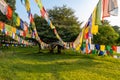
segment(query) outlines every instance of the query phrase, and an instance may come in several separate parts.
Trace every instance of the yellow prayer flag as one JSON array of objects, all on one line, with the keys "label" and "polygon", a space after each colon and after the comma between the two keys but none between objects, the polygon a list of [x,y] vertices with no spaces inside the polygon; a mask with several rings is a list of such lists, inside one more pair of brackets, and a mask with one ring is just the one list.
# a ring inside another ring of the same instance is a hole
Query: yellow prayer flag
[{"label": "yellow prayer flag", "polygon": [[81,44],[78,44],[76,48],[76,51],[79,51],[80,49]]},{"label": "yellow prayer flag", "polygon": [[76,47],[75,49],[78,51],[79,49],[80,51],[81,44],[82,44],[84,31],[85,29],[83,27],[82,31],[79,41],[79,42]]},{"label": "yellow prayer flag", "polygon": [[38,3],[38,0],[35,0],[36,3]]},{"label": "yellow prayer flag", "polygon": [[37,1],[39,8],[40,6],[40,10],[42,10],[43,6],[41,0],[39,0]]},{"label": "yellow prayer flag", "polygon": [[12,36],[12,32],[10,30],[9,35],[11,38]]},{"label": "yellow prayer flag", "polygon": [[18,16],[16,20],[18,20],[16,22],[16,26],[20,26],[20,18]]},{"label": "yellow prayer flag", "polygon": [[55,27],[52,23],[51,21],[50,24],[51,29],[54,29]]},{"label": "yellow prayer flag", "polygon": [[105,50],[105,45],[100,45],[100,50],[103,51]]},{"label": "yellow prayer flag", "polygon": [[12,32],[15,33],[16,33],[16,28],[12,27]]},{"label": "yellow prayer flag", "polygon": [[88,33],[89,31],[89,27],[85,28],[85,33]]},{"label": "yellow prayer flag", "polygon": [[95,30],[95,36],[98,32],[98,25],[96,25]]},{"label": "yellow prayer flag", "polygon": [[28,11],[30,11],[30,5],[29,0],[26,0],[25,2],[27,12]]},{"label": "yellow prayer flag", "polygon": [[96,8],[95,8],[92,14],[92,25],[91,32],[92,34],[96,34],[98,31],[98,25],[95,24],[96,18]]}]

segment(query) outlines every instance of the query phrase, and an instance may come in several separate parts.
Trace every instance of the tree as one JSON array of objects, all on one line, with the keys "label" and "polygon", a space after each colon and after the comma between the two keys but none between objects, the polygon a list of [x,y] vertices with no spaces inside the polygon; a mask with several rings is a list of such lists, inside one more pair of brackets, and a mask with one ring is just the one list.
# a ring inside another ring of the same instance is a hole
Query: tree
[{"label": "tree", "polygon": [[118,26],[113,26],[113,28],[119,35],[120,33],[120,27]]},{"label": "tree", "polygon": [[119,35],[119,37],[116,42],[119,46],[120,44],[120,27],[118,26],[113,26],[113,28]]},{"label": "tree", "polygon": [[[74,41],[78,35],[80,31],[80,26],[81,24],[78,20],[77,22],[78,18],[76,16],[75,18],[74,11],[72,9],[67,7],[63,5],[62,7],[54,7],[53,9],[47,10],[49,15],[50,19],[55,27],[56,27],[57,30],[59,35],[60,35],[63,40],[64,41],[68,41],[66,42],[70,41]],[[45,20],[40,17],[36,15],[34,15],[34,17],[37,29],[40,36],[44,41],[45,39],[45,42],[53,42],[57,41],[57,40],[54,33],[53,32],[48,25],[48,24]]]},{"label": "tree", "polygon": [[48,25],[48,23],[44,20],[46,19],[42,19],[44,18],[38,16],[38,15],[35,14],[34,17],[35,22],[36,26],[36,27],[38,34],[43,41],[47,43],[52,42],[53,42],[57,41],[57,37],[56,39],[54,32],[53,34],[53,29],[52,31]]},{"label": "tree", "polygon": [[116,32],[115,31],[112,27],[112,25],[111,27],[108,21],[106,22],[107,21],[103,22],[103,25],[99,26],[99,33],[98,34],[93,36],[93,43],[98,44],[111,45],[116,45],[116,41],[119,37],[118,33]]}]

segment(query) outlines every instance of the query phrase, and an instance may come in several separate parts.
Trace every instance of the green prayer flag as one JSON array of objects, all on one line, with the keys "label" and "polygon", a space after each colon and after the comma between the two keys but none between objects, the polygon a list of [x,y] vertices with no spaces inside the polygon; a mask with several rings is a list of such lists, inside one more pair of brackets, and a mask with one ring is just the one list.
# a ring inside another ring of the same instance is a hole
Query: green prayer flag
[{"label": "green prayer flag", "polygon": [[17,15],[14,11],[12,17],[12,19],[14,24],[18,23],[17,22]]},{"label": "green prayer flag", "polygon": [[92,50],[92,54],[96,54],[96,50]]},{"label": "green prayer flag", "polygon": [[6,31],[11,31],[11,26],[10,26],[6,24],[5,23],[5,27]]},{"label": "green prayer flag", "polygon": [[96,14],[95,24],[97,25],[101,25],[102,24],[101,21],[101,0],[99,0],[98,5],[97,3]]},{"label": "green prayer flag", "polygon": [[113,54],[113,50],[111,48],[110,50],[110,54]]},{"label": "green prayer flag", "polygon": [[111,47],[112,46],[107,45],[106,48],[107,51],[110,51]]}]

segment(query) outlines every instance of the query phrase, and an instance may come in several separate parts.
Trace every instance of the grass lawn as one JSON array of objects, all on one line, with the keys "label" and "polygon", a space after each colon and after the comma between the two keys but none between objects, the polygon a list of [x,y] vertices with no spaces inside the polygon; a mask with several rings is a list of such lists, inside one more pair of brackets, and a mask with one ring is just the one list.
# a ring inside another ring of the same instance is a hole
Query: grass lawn
[{"label": "grass lawn", "polygon": [[115,59],[111,57],[102,56],[90,55],[83,55],[79,53],[76,53],[72,51],[64,51],[63,54],[58,54],[46,53],[49,51],[45,51],[45,50],[40,53],[38,53],[38,48],[34,47],[35,48],[11,48],[0,51],[0,80],[120,80],[120,61],[119,59]]}]

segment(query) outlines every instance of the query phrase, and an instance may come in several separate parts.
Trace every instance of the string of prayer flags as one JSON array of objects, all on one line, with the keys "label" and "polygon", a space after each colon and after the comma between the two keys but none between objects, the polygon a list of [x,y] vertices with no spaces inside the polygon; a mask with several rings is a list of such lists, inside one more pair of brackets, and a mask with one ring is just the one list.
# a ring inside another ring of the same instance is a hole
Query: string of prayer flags
[{"label": "string of prayer flags", "polygon": [[[31,35],[32,38],[36,38],[36,40],[40,43],[42,43],[42,41],[39,37],[37,32],[35,24],[34,19],[32,15],[30,7],[30,3],[29,0],[28,0],[26,1],[25,2],[25,6],[29,5],[29,9],[28,11],[26,7],[26,9],[28,13],[28,16],[30,21],[30,25],[32,29],[32,34]],[[24,36],[31,36],[26,34],[28,31],[27,29],[28,27],[24,25]]]},{"label": "string of prayer flags", "polygon": [[[3,13],[5,15],[7,15],[5,16],[9,19],[7,20],[11,20],[12,19],[14,24],[16,24],[16,26],[20,26],[20,23],[22,25],[26,23],[22,21],[24,20],[20,19],[20,17],[16,14],[18,13],[13,12],[12,8],[3,0],[0,0],[0,5],[1,6],[2,6],[3,6],[5,10],[7,11],[5,12],[4,10],[5,14]],[[1,7],[0,6],[0,8],[1,13],[2,12],[4,11],[1,10]],[[26,0],[26,2],[29,2],[29,0]],[[20,27],[23,29],[24,26]],[[7,9],[5,9],[5,8],[6,8]]]},{"label": "string of prayer flags", "polygon": [[[11,32],[17,34],[19,37],[19,35],[25,37],[26,37],[26,35],[31,35],[26,33],[28,32],[20,30],[19,30],[14,27],[11,26],[3,23],[4,22],[0,22],[0,28],[2,29],[0,29],[2,32],[6,34],[6,33],[10,33],[8,34],[12,36],[11,37],[13,36],[10,34]],[[29,37],[31,36],[27,36]]]},{"label": "string of prayer flags", "polygon": [[[43,5],[42,4],[41,0],[35,0],[35,1],[38,5],[39,9],[40,7],[41,16],[47,21],[49,26],[50,26],[51,29],[55,29],[55,27],[50,20],[48,14],[45,9]],[[60,36],[59,37],[58,33],[54,33],[60,42],[61,41],[63,43],[64,43]]]},{"label": "string of prayer flags", "polygon": [[[4,22],[0,22],[0,26],[3,26],[3,29],[0,29],[4,34],[11,37],[15,40],[19,42],[19,39],[20,37],[16,35],[17,33],[17,31],[20,31],[16,29],[16,28],[3,23]],[[32,44],[22,39],[21,40],[21,42],[19,43],[24,44],[30,45]],[[26,36],[26,33],[23,33],[23,36]],[[21,32],[23,32],[22,30]]]},{"label": "string of prayer flags", "polygon": [[[91,40],[88,38],[91,38],[93,33],[95,36],[98,32],[98,25],[99,25],[103,24],[101,22],[101,17],[102,15],[102,19],[106,17],[109,17],[111,15],[117,15],[118,13],[118,9],[117,0],[99,0],[99,1],[92,14],[89,19],[87,23],[87,27],[85,24],[84,28],[85,27],[84,35],[83,33],[84,37],[85,41],[86,39],[86,53],[88,50],[87,51],[88,47],[90,44],[89,40]],[[100,48],[103,52],[104,48],[102,48],[102,50],[100,46]],[[98,49],[99,50],[98,46],[96,49]]]}]

